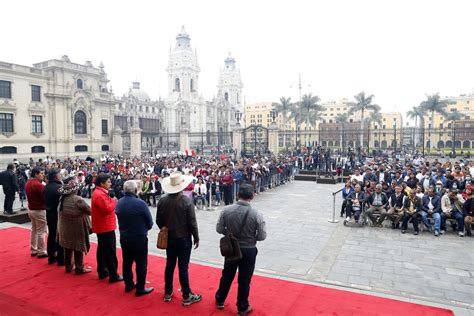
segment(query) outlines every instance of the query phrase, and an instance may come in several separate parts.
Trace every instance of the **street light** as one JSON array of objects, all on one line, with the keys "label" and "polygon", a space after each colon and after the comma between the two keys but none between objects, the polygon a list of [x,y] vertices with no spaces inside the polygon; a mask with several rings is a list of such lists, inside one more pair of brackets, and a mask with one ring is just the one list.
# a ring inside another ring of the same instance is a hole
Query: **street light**
[{"label": "street light", "polygon": [[397,152],[397,127],[396,120],[394,120],[394,139],[395,143],[394,148],[395,156]]}]

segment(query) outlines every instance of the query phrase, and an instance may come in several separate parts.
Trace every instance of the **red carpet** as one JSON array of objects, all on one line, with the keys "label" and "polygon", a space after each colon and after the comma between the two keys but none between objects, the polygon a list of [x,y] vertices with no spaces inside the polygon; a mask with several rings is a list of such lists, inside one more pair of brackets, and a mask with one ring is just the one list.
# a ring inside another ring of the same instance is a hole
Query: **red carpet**
[{"label": "red carpet", "polygon": [[[29,230],[18,228],[0,229],[0,267],[2,272],[0,287],[0,315],[44,315],[48,314],[69,315],[229,315],[236,314],[236,286],[232,289],[223,311],[216,311],[213,298],[221,271],[215,268],[194,264],[190,266],[191,287],[197,292],[203,294],[203,302],[187,307],[182,307],[179,292],[174,298],[172,303],[163,303],[163,286],[164,259],[149,254],[148,279],[156,290],[151,294],[137,299],[132,293],[124,294],[123,283],[110,285],[106,280],[98,281],[96,272],[80,276],[64,273],[64,267],[49,266],[46,259],[30,258],[29,253]],[[253,278],[250,301],[255,310],[252,315],[410,315],[454,315],[451,311],[437,308],[338,290],[257,276]],[[95,243],[86,258],[86,264],[95,266]],[[176,275],[175,280],[175,289],[179,289],[179,283]],[[118,248],[119,259],[121,254]]]}]

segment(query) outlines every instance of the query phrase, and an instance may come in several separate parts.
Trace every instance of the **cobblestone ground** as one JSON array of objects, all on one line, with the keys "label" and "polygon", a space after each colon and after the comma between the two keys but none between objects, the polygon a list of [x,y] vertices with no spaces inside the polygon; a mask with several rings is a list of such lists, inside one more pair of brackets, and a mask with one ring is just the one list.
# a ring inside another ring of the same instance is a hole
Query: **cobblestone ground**
[{"label": "cobblestone ground", "polygon": [[[288,278],[311,283],[316,282],[362,292],[434,304],[448,305],[459,315],[474,315],[474,238],[469,237],[460,238],[450,231],[439,239],[426,232],[414,237],[410,232],[402,236],[400,231],[387,228],[346,227],[340,222],[335,224],[327,222],[332,216],[332,193],[341,187],[307,182],[295,181],[258,195],[252,204],[265,215],[268,234],[267,240],[258,244],[259,251],[256,268],[257,273],[282,278]],[[197,215],[201,240],[199,248],[192,253],[192,260],[197,263],[221,266],[223,261],[218,248],[220,236],[215,232],[215,225],[222,207],[218,207],[215,211],[198,211]],[[159,255],[165,254],[154,247],[158,230],[155,226],[149,236],[149,251]],[[338,217],[341,201],[338,193],[336,201],[336,212]],[[156,210],[152,209],[153,218]]]}]

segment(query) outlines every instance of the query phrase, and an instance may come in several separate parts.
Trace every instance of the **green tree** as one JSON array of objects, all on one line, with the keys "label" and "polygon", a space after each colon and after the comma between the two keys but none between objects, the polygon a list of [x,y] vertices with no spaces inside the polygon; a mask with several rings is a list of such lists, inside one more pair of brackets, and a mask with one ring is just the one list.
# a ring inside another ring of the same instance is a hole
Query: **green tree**
[{"label": "green tree", "polygon": [[291,97],[287,98],[285,97],[281,97],[279,103],[273,103],[273,107],[277,115],[282,114],[284,130],[283,133],[283,146],[286,150],[286,134],[287,128],[288,118],[292,111],[293,107],[293,105],[291,101]]},{"label": "green tree", "polygon": [[348,122],[349,118],[349,114],[347,113],[341,113],[343,114],[338,114],[335,118],[336,123],[340,124],[340,143],[341,151],[344,151],[344,146],[343,141],[344,143],[344,136],[343,138],[345,127],[345,126]]},{"label": "green tree", "polygon": [[[299,106],[300,110],[305,122],[305,130],[309,129],[310,126],[316,128],[316,123],[320,118],[320,114],[325,108],[319,104],[320,100],[319,96],[314,95],[310,94],[306,94],[302,96],[301,104]],[[307,135],[305,135],[305,144],[307,144]]]},{"label": "green tree", "polygon": [[360,145],[362,148],[363,144],[363,140],[364,134],[363,136],[364,126],[364,118],[365,112],[370,111],[380,111],[380,106],[377,105],[372,103],[374,96],[375,95],[369,95],[367,96],[364,91],[362,91],[354,97],[356,102],[350,104],[350,108],[349,113],[351,114],[357,112],[361,112],[361,120]]},{"label": "green tree", "polygon": [[413,106],[411,110],[410,110],[406,113],[408,118],[413,119],[414,119],[415,122],[414,127],[415,125],[414,147],[416,151],[417,146],[417,142],[416,131],[419,127],[417,123],[418,123],[418,118],[420,122],[420,126],[424,124],[424,113],[423,109],[420,105],[418,106]]},{"label": "green tree", "polygon": [[434,121],[434,114],[437,113],[441,114],[444,116],[446,116],[447,103],[439,97],[439,93],[430,95],[426,95],[427,99],[420,104],[422,110],[430,112],[431,116],[430,133],[430,140],[429,138],[430,145],[428,150],[430,154],[430,152],[433,147]]},{"label": "green tree", "polygon": [[374,124],[374,128],[376,123],[378,125],[379,133],[379,149],[380,147],[380,138],[382,123],[382,114],[377,110],[372,111],[374,112],[370,112],[369,116],[365,119],[367,124],[368,132],[368,147],[369,149],[370,139],[370,130],[371,124]]}]

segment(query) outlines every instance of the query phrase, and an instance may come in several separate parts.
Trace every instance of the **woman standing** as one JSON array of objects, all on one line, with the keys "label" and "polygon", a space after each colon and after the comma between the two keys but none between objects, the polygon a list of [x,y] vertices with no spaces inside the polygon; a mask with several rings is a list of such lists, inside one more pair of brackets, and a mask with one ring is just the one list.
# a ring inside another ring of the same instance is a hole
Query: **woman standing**
[{"label": "woman standing", "polygon": [[75,178],[71,177],[64,180],[65,185],[57,190],[63,196],[59,206],[58,229],[57,227],[59,244],[64,248],[66,273],[72,272],[73,268],[73,264],[72,257],[74,257],[75,274],[78,275],[91,272],[92,269],[84,267],[84,254],[90,250],[89,234],[91,227],[90,217],[91,211],[91,207],[76,193],[81,189],[81,185]]}]

